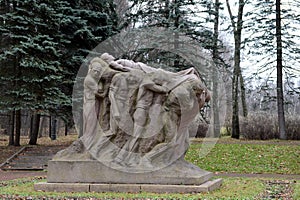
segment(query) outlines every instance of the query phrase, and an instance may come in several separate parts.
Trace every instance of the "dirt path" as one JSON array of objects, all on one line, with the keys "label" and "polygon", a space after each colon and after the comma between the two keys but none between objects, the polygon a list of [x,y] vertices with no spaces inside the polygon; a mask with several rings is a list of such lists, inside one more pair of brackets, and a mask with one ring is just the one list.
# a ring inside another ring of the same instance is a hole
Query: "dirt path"
[{"label": "dirt path", "polygon": [[264,178],[269,179],[286,180],[300,180],[300,175],[298,174],[270,174],[266,173],[258,174],[250,174],[232,173],[221,173],[217,172],[216,171],[215,176],[226,177],[236,177],[253,178]]},{"label": "dirt path", "polygon": [[209,142],[221,144],[244,144],[263,145],[280,145],[293,146],[295,145],[300,146],[300,140],[254,140],[238,139],[240,140],[229,138],[220,138],[222,139],[214,138],[193,138],[189,141],[191,141],[191,143],[198,143]]}]

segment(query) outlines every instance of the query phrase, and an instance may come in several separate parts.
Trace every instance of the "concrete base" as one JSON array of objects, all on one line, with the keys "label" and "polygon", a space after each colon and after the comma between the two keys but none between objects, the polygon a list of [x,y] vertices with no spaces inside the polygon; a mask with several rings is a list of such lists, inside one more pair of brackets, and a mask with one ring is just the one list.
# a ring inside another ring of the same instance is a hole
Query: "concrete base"
[{"label": "concrete base", "polygon": [[36,183],[33,188],[37,191],[56,192],[123,192],[138,193],[142,192],[161,193],[193,193],[208,192],[216,189],[220,187],[222,183],[222,179],[217,179],[210,181],[208,181],[200,185],[171,185],[149,184],[103,184],[81,183]]},{"label": "concrete base", "polygon": [[127,172],[109,167],[96,160],[79,160],[74,161],[70,160],[50,160],[48,166],[47,183],[38,183],[34,185],[35,190],[46,191],[69,192],[132,192],[137,193],[142,192],[165,193],[190,193],[207,192],[219,188],[222,182],[222,179],[218,179],[210,181],[213,175],[212,173],[201,169],[198,167],[182,159],[181,159],[164,168],[154,171],[139,173],[135,171]]},{"label": "concrete base", "polygon": [[174,185],[200,185],[211,179],[213,175],[212,173],[207,171],[203,170],[196,166],[183,160],[179,160],[168,166],[160,170],[141,173],[127,172],[111,168],[99,162],[94,160],[80,161],[53,161],[53,160],[49,162],[48,167],[47,179],[48,183],[79,183],[124,184],[151,184]]}]

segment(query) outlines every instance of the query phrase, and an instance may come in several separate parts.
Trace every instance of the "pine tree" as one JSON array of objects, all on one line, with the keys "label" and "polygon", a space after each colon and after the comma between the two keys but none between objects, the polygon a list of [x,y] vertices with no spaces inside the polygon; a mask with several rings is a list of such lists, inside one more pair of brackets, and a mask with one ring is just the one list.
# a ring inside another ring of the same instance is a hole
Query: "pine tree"
[{"label": "pine tree", "polygon": [[[94,54],[92,51],[97,45],[111,36],[119,32],[118,21],[119,23],[113,0],[85,0],[79,1],[65,0],[66,5],[60,8],[59,13],[66,18],[60,23],[60,31],[63,35],[63,38],[68,42],[64,47],[63,54],[61,58],[61,65],[64,66],[64,70],[66,75],[66,79],[63,85],[63,90],[70,98],[72,94],[75,78],[81,65],[86,62],[86,56],[91,53]],[[70,125],[73,120],[72,115],[72,111],[70,106],[60,107],[60,113],[55,113],[55,115],[61,116],[62,114],[68,113],[63,117]],[[73,99],[73,103],[78,100]],[[80,131],[79,135],[81,136],[82,132]]]},{"label": "pine tree", "polygon": [[[202,11],[198,10],[200,4],[198,0],[176,0],[158,1],[160,0],[148,1],[139,0],[137,1],[128,1],[132,3],[130,12],[127,15],[127,24],[132,28],[143,27],[147,27],[167,29],[173,31],[174,35],[170,43],[175,50],[181,47],[180,35],[184,35],[192,39],[197,42],[205,48],[210,48],[212,40],[212,30],[210,30],[204,26],[206,20],[199,20],[200,18],[198,14]],[[190,67],[190,65],[183,59],[174,53],[155,49],[148,49],[146,50],[140,50],[129,57],[133,59],[137,58],[146,63],[155,63],[169,67],[168,70],[178,71]],[[164,35],[160,35],[157,37],[164,37]]]},{"label": "pine tree", "polygon": [[252,5],[256,7],[256,13],[249,14],[249,23],[246,25],[250,34],[248,38],[250,50],[250,53],[255,56],[256,60],[254,62],[258,69],[255,75],[260,76],[261,73],[272,77],[277,68],[277,72],[276,76],[277,78],[278,120],[280,131],[280,138],[284,139],[286,138],[285,129],[284,109],[283,82],[283,77],[294,77],[298,72],[300,56],[299,55],[299,43],[300,35],[298,34],[299,18],[298,12],[296,8],[300,5],[300,1],[286,2],[264,0],[266,1],[254,1]]},{"label": "pine tree", "polygon": [[[58,88],[63,79],[63,71],[58,60],[61,55],[59,47],[60,39],[57,33],[59,23],[55,11],[55,3],[45,2],[47,3],[31,0],[26,1],[13,1],[13,11],[2,15],[2,19],[6,22],[3,26],[3,35],[8,38],[9,44],[5,48],[1,55],[1,60],[13,65],[14,74],[5,74],[4,79],[13,87],[5,92],[5,97],[1,102],[1,107],[9,110],[14,108],[18,114],[22,109],[31,110],[35,113],[53,109],[58,105],[70,104],[70,99]],[[16,119],[16,123],[20,125],[20,113]],[[18,136],[21,127],[17,127],[16,132]],[[36,143],[31,140],[31,144]],[[18,140],[15,145],[18,145]]]},{"label": "pine tree", "polygon": [[[42,113],[53,113],[56,115],[71,115],[71,96],[73,84],[77,71],[86,56],[97,44],[117,31],[116,25],[117,20],[112,1],[66,1],[34,0],[16,1],[18,0],[8,3],[9,10],[4,11],[0,18],[2,23],[0,25],[1,35],[6,41],[5,45],[1,45],[0,60],[2,66],[0,70],[1,78],[1,82],[8,86],[0,100],[0,106],[1,112],[16,110],[16,125],[17,123],[16,132],[20,134],[20,111],[23,109],[30,110],[36,115]],[[36,143],[36,139],[33,138],[32,144]],[[20,144],[17,140],[15,145]]]}]

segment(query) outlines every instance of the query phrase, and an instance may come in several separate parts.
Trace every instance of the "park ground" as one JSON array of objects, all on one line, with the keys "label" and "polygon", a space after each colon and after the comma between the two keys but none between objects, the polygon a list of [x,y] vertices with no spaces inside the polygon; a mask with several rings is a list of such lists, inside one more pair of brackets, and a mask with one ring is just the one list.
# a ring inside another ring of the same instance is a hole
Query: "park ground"
[{"label": "park ground", "polygon": [[[128,193],[63,193],[37,192],[33,190],[33,184],[37,182],[46,181],[46,171],[0,171],[0,199],[85,199],[189,199],[296,199],[300,199],[300,141],[292,141],[270,140],[263,141],[247,140],[234,140],[230,138],[222,138],[217,140],[209,139],[193,139],[189,150],[186,155],[185,159],[202,168],[215,173],[216,178],[222,177],[224,181],[220,189],[209,193],[195,194],[176,194]],[[65,146],[70,144],[78,137],[75,135],[61,136],[56,140],[52,141],[47,137],[38,139],[38,145],[33,147],[38,152],[43,150],[43,147],[56,146]],[[8,138],[2,135],[0,138],[0,164],[4,162],[28,143],[28,139],[22,136],[21,147],[7,146]]]}]

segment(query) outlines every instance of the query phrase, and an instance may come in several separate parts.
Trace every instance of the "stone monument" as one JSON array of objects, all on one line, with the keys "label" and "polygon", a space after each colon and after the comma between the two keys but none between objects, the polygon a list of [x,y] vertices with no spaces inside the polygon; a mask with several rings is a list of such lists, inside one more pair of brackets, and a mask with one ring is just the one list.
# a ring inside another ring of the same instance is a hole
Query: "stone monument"
[{"label": "stone monument", "polygon": [[103,192],[107,191],[136,192],[146,191],[151,192],[194,192],[209,191],[219,187],[222,181],[221,179],[210,180],[213,174],[201,169],[183,159],[189,146],[189,126],[206,102],[210,100],[210,94],[201,81],[198,72],[192,68],[175,73],[151,67],[143,63],[123,59],[117,60],[107,53],[90,60],[89,70],[84,81],[83,122],[83,136],[76,141],[69,147],[57,153],[49,163],[48,168],[47,183],[41,183],[35,184],[35,190],[54,191],[86,191]]}]

